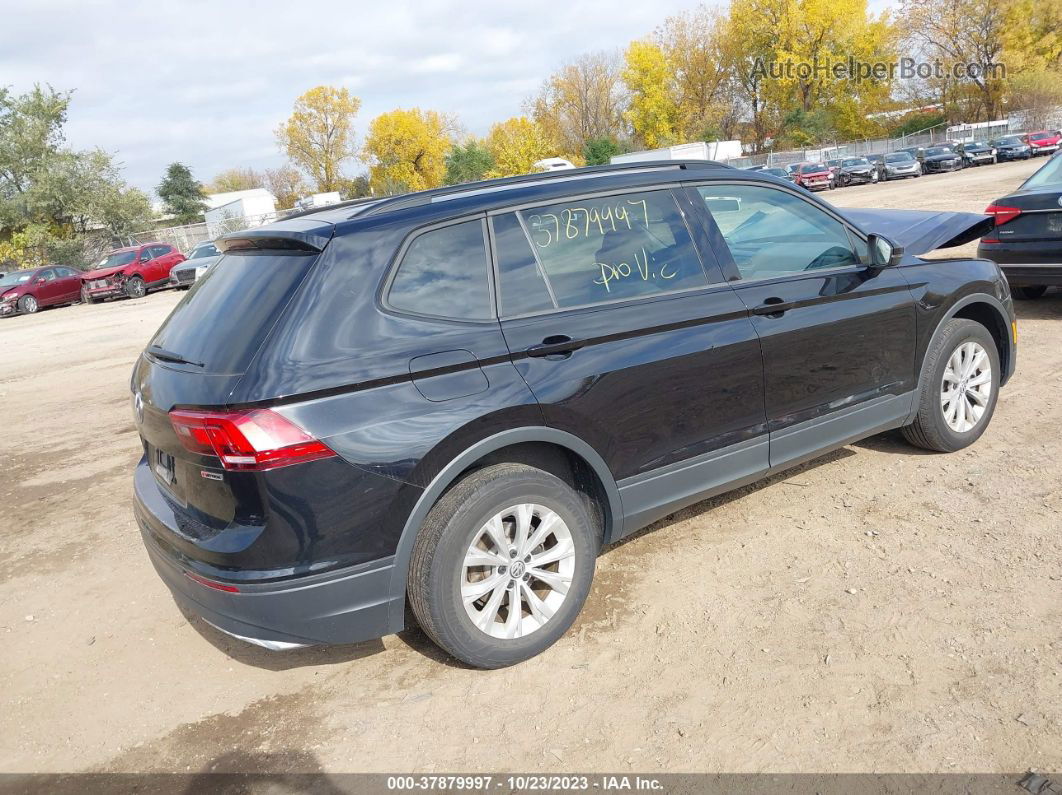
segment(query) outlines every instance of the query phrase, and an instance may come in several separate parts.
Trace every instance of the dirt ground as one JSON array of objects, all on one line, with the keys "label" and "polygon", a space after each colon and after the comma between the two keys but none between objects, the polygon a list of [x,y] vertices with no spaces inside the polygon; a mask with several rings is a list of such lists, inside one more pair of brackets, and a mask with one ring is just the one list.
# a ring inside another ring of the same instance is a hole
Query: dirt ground
[{"label": "dirt ground", "polygon": [[[147,560],[131,512],[131,471],[140,453],[127,389],[134,357],[180,296],[168,291],[135,301],[56,309],[0,322],[0,771],[505,771],[912,772],[1062,770],[1062,344],[1062,291],[1019,307],[1019,370],[1001,396],[992,426],[974,448],[952,455],[924,454],[889,434],[843,449],[799,469],[684,510],[604,553],[586,609],[569,635],[541,657],[511,669],[484,673],[452,665],[416,629],[366,644],[273,653],[236,642],[181,614]],[[828,193],[837,205],[980,210],[1032,172],[1038,161]]]}]

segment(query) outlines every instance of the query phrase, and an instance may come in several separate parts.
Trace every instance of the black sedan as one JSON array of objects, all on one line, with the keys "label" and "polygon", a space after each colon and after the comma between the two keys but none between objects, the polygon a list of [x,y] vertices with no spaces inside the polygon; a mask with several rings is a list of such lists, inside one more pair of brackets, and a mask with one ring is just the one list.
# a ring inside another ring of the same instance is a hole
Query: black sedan
[{"label": "black sedan", "polygon": [[1037,298],[1043,295],[1048,286],[1062,286],[1062,156],[1054,156],[1014,192],[993,202],[985,211],[994,218],[995,226],[981,241],[978,250],[979,256],[996,261],[1005,273],[1016,296],[1020,298]]},{"label": "black sedan", "polygon": [[840,161],[836,174],[836,180],[837,186],[842,187],[855,184],[873,183],[878,181],[879,177],[878,171],[868,159],[863,157],[847,158]]},{"label": "black sedan", "polygon": [[939,173],[959,170],[963,168],[963,160],[962,155],[949,146],[926,147],[922,159],[923,173]]},{"label": "black sedan", "polygon": [[989,144],[983,141],[970,141],[960,143],[957,148],[966,166],[970,166],[992,164],[996,163],[996,149]]},{"label": "black sedan", "polygon": [[996,150],[997,161],[1026,160],[1032,156],[1031,148],[1021,135],[1009,135],[989,142]]}]

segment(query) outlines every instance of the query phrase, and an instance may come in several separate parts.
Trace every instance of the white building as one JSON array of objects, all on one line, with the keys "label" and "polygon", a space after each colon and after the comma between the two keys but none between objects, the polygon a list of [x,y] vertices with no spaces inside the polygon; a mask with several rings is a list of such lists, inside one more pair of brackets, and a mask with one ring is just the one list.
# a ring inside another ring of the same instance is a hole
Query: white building
[{"label": "white building", "polygon": [[207,210],[205,216],[209,237],[214,238],[225,233],[258,226],[276,219],[276,198],[263,187],[248,190],[211,194],[206,197]]},{"label": "white building", "polygon": [[741,142],[736,140],[729,141],[695,142],[667,147],[659,149],[627,153],[614,156],[609,161],[614,164],[621,163],[644,162],[664,160],[710,160],[723,161],[741,157],[743,153]]}]

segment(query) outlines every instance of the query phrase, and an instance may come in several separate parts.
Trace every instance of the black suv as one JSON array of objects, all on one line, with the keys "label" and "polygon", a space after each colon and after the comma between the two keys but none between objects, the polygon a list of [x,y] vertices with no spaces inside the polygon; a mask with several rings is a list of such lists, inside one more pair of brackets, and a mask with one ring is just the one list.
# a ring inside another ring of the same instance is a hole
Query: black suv
[{"label": "black suv", "polygon": [[860,438],[898,427],[918,446],[949,452],[969,445],[983,433],[1015,362],[1012,301],[1000,269],[986,260],[923,261],[917,254],[977,238],[993,221],[973,214],[838,210],[782,179],[703,162],[651,163],[531,175],[335,207],[228,236],[217,243],[224,255],[181,301],[137,361],[132,379],[133,405],[145,455],[135,470],[135,511],[150,558],[178,601],[223,631],[270,648],[363,640],[403,629],[407,602],[426,633],[452,655],[474,666],[500,667],[526,659],[555,643],[580,613],[602,547],[699,500],[784,469]]}]

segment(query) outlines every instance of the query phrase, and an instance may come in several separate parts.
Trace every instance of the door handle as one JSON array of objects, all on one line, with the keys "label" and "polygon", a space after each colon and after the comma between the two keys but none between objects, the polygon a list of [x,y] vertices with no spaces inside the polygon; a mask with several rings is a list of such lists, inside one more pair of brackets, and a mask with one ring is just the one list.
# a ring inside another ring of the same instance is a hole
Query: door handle
[{"label": "door handle", "polygon": [[574,351],[584,346],[584,342],[565,335],[552,335],[547,337],[539,344],[533,345],[527,349],[526,354],[531,357],[542,357],[561,356],[566,359]]},{"label": "door handle", "polygon": [[751,310],[753,314],[774,318],[778,318],[783,316],[787,308],[785,307],[786,301],[779,297],[768,297],[762,305],[755,307]]}]

